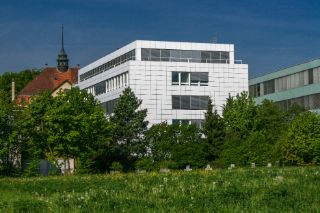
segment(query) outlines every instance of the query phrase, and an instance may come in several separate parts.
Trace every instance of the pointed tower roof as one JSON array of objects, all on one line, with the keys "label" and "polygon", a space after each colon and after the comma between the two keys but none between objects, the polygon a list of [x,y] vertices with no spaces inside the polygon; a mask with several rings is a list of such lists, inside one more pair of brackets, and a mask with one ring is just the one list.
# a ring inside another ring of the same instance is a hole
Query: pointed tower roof
[{"label": "pointed tower roof", "polygon": [[62,72],[66,72],[69,68],[68,64],[69,60],[67,55],[64,49],[64,37],[63,24],[62,26],[61,43],[61,49],[57,59],[57,66],[58,70]]}]

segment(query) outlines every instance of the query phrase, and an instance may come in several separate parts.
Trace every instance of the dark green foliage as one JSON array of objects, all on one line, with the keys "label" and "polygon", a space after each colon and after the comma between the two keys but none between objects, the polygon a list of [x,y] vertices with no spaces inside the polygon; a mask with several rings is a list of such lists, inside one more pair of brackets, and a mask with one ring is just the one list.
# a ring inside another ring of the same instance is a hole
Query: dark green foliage
[{"label": "dark green foliage", "polygon": [[14,175],[18,170],[20,166],[20,156],[19,154],[21,150],[21,143],[18,137],[16,129],[18,128],[17,122],[17,118],[20,113],[18,109],[11,103],[11,99],[2,91],[0,91],[0,175]]},{"label": "dark green foliage", "polygon": [[298,115],[294,118],[284,136],[279,143],[283,163],[287,165],[295,165],[316,164],[320,164],[320,115],[310,112],[306,112]]},{"label": "dark green foliage", "polygon": [[41,72],[39,69],[30,69],[32,70],[27,69],[19,72],[6,72],[0,76],[0,90],[4,91],[9,95],[11,95],[11,84],[13,78],[15,82],[16,91],[16,95],[19,92],[32,80]]},{"label": "dark green foliage", "polygon": [[256,109],[255,104],[252,97],[249,97],[248,93],[246,92],[242,92],[239,96],[239,94],[235,97],[233,97],[229,96],[229,97],[226,101],[226,103],[223,108],[223,115],[224,121],[226,125],[227,131],[235,132],[238,133],[237,137],[242,137],[240,138],[244,139],[248,136],[253,129],[254,127],[254,120],[256,113]]},{"label": "dark green foliage", "polygon": [[287,128],[287,119],[285,113],[279,109],[279,107],[273,102],[268,100],[264,100],[260,105],[256,106],[256,115],[254,121],[254,128],[250,135],[246,141],[246,148],[249,162],[256,162],[254,163],[265,165],[269,162],[274,163],[279,160],[277,151],[274,148],[277,142],[283,135]]},{"label": "dark green foliage", "polygon": [[165,123],[163,123],[152,126],[146,134],[145,139],[145,143],[150,153],[150,157],[155,164],[160,164],[165,161],[174,162],[178,168],[183,168],[187,165],[198,167],[204,166],[207,162],[206,157],[207,157],[206,146],[205,140],[201,138],[201,134],[199,129],[194,125],[169,125]]},{"label": "dark green foliage", "polygon": [[220,156],[222,150],[222,146],[224,142],[226,133],[225,130],[225,126],[224,121],[219,115],[215,109],[213,113],[213,108],[212,101],[213,100],[209,99],[208,104],[208,109],[206,113],[205,114],[205,119],[202,131],[206,138],[208,156],[208,160],[211,161],[217,160]]},{"label": "dark green foliage", "polygon": [[156,167],[155,168],[154,164],[151,159],[147,158],[140,158],[142,159],[138,159],[135,163],[135,169],[138,170],[142,170],[151,171],[155,169]]},{"label": "dark green foliage", "polygon": [[41,175],[39,174],[39,170],[40,160],[32,160],[26,163],[26,161],[24,167],[23,175],[27,177],[33,177]]},{"label": "dark green foliage", "polygon": [[243,93],[235,98],[229,98],[225,107],[224,108],[224,113],[227,126],[227,134],[222,157],[222,161],[226,164],[235,163],[239,165],[250,165],[251,163],[255,163],[259,165],[266,165],[269,161],[274,163],[279,160],[279,150],[275,148],[278,140],[286,130],[287,126],[288,115],[279,109],[277,105],[271,101],[265,100],[259,105],[254,105],[252,98],[248,97],[246,93]]},{"label": "dark green foliage", "polygon": [[144,134],[147,129],[148,122],[145,119],[147,115],[147,109],[139,109],[141,105],[142,101],[138,99],[129,87],[124,90],[122,95],[119,98],[115,107],[114,112],[110,117],[110,121],[115,127],[112,133],[112,142],[109,157],[114,160],[121,161],[126,164],[130,164],[134,159],[136,155],[140,155],[144,150],[142,143]]},{"label": "dark green foliage", "polygon": [[45,114],[45,120],[48,126],[48,132],[49,136],[47,139],[48,144],[54,144],[52,151],[53,156],[60,157],[65,159],[70,158],[76,158],[79,160],[87,161],[89,159],[96,157],[101,153],[105,152],[109,144],[111,133],[111,127],[105,118],[104,113],[96,99],[90,94],[77,88],[72,88],[72,89],[62,94],[60,94],[56,97],[51,109]]},{"label": "dark green foliage", "polygon": [[113,171],[123,171],[123,167],[121,163],[119,162],[112,162],[110,169]]},{"label": "dark green foliage", "polygon": [[52,144],[47,143],[47,139],[49,135],[47,122],[45,121],[46,113],[50,111],[52,107],[54,100],[49,91],[41,94],[35,98],[33,98],[32,102],[22,113],[21,119],[19,121],[19,133],[22,137],[21,138],[23,142],[24,146],[24,158],[29,159],[48,159],[47,153],[52,153]]},{"label": "dark green foliage", "polygon": [[65,93],[60,93],[57,97],[53,98],[49,93],[43,93],[36,97],[24,111],[20,122],[22,139],[26,142],[26,149],[25,158],[38,159],[47,159],[54,161],[58,158],[66,159],[71,158],[77,159],[78,163],[78,169],[88,171],[93,164],[95,159],[98,159],[107,152],[110,139],[110,135],[112,126],[108,122],[104,116],[104,113],[99,104],[92,95],[80,90],[77,88],[73,88]]}]

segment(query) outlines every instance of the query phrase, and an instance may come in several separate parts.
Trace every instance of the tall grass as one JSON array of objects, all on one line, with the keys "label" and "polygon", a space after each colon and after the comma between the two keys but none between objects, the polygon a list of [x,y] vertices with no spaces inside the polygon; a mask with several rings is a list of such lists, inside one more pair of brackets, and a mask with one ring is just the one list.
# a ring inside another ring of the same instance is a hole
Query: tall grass
[{"label": "tall grass", "polygon": [[6,178],[0,179],[0,212],[318,212],[320,208],[320,167],[310,168],[273,168],[241,169],[186,172],[182,171],[165,174],[154,173],[136,174],[98,175],[78,176],[52,177],[24,178]]}]

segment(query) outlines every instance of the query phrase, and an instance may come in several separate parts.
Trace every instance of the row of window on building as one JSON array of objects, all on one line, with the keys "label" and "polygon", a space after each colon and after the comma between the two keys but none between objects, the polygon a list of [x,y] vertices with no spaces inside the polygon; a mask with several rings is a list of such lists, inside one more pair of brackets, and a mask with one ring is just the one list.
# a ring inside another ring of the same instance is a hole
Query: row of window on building
[{"label": "row of window on building", "polygon": [[163,49],[141,48],[141,60],[144,61],[163,61],[182,62],[205,63],[221,63],[225,64],[230,63],[230,59],[229,52],[223,51],[208,51],[188,50],[184,50],[164,49]]},{"label": "row of window on building", "polygon": [[250,86],[249,88],[249,92],[251,96],[256,97],[273,93],[287,90],[304,86],[312,84],[319,83],[320,81],[320,67],[310,69],[306,70],[293,74],[274,79],[270,80]]},{"label": "row of window on building", "polygon": [[320,107],[320,93],[316,93],[318,94],[307,95],[309,96],[304,96],[296,98],[276,102],[276,104],[278,104],[281,109],[286,110],[287,110],[294,105],[298,105],[303,107],[308,110],[319,109]]},{"label": "row of window on building", "polygon": [[128,77],[128,72],[126,72],[108,79],[104,81],[98,83],[94,85],[87,88],[86,87],[87,92],[92,94],[96,96],[102,94],[115,90],[120,88],[125,87],[128,85],[129,75]]},{"label": "row of window on building", "polygon": [[119,99],[115,99],[102,103],[101,104],[102,109],[104,110],[107,115],[109,115],[113,113],[115,107],[118,100]]},{"label": "row of window on building", "polygon": [[172,122],[172,124],[177,125],[191,125],[193,124],[197,126],[195,127],[202,128],[203,126],[204,120],[200,119],[173,119]]},{"label": "row of window on building", "polygon": [[95,68],[80,75],[80,81],[83,81],[97,75],[101,73],[117,66],[126,62],[130,60],[135,60],[135,50],[132,50],[120,56],[105,63]]},{"label": "row of window on building", "polygon": [[208,72],[172,72],[172,85],[186,85],[203,86],[208,86]]},{"label": "row of window on building", "polygon": [[206,110],[207,108],[208,101],[209,97],[207,96],[187,96],[189,95],[183,96],[173,95],[172,98],[172,109],[192,110]]}]

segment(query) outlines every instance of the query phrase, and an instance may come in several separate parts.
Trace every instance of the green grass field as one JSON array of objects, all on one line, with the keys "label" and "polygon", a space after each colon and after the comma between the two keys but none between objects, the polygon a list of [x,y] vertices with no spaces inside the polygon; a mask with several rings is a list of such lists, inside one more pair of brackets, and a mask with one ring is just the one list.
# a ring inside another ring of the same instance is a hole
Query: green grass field
[{"label": "green grass field", "polygon": [[320,212],[320,167],[311,167],[309,168],[268,168],[221,170],[186,172],[182,171],[165,174],[154,173],[136,174],[98,175],[78,176],[52,177],[26,178],[0,178],[0,212]]}]

